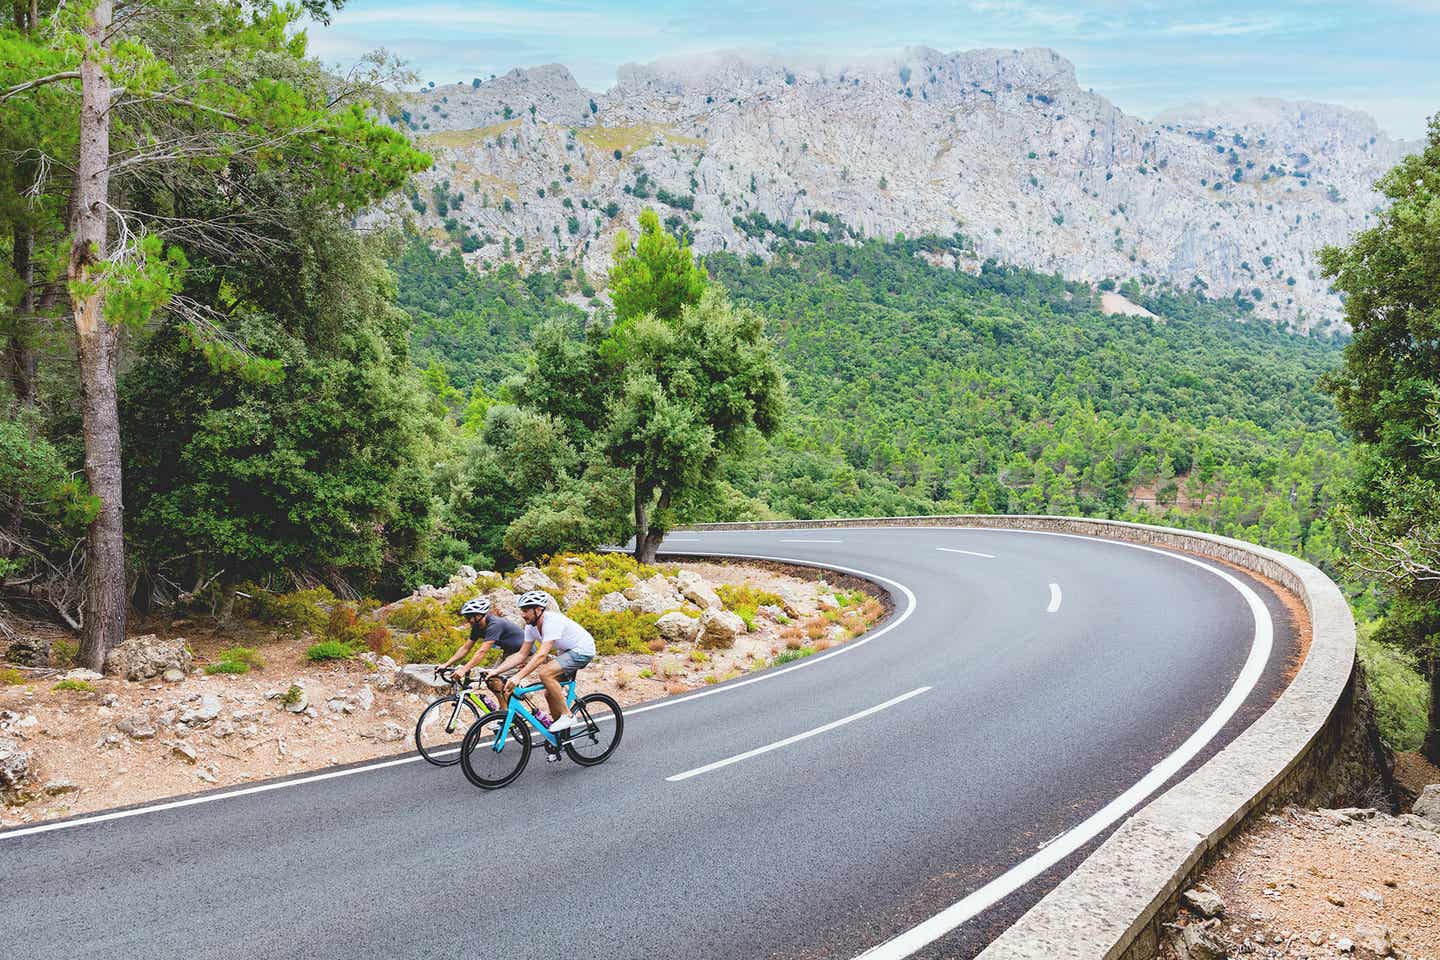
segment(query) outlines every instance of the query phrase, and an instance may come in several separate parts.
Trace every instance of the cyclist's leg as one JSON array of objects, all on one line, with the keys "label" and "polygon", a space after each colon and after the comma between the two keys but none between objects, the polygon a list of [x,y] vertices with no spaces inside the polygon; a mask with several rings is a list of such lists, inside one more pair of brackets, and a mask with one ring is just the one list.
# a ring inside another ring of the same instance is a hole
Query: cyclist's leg
[{"label": "cyclist's leg", "polygon": [[496,699],[496,709],[503,712],[507,706],[507,700],[504,691],[505,678],[491,673],[486,679],[486,685]]},{"label": "cyclist's leg", "polygon": [[558,678],[564,670],[559,659],[553,659],[544,663],[538,670],[551,716],[557,719],[565,715],[566,709],[564,693]]},{"label": "cyclist's leg", "polygon": [[548,682],[546,688],[547,698],[551,698],[552,706],[558,703],[560,712],[555,715],[559,716],[568,711],[568,706],[565,701],[565,691],[558,678],[565,673],[577,673],[591,661],[592,657],[571,650],[562,652],[552,661],[544,666],[552,668],[553,688]]}]

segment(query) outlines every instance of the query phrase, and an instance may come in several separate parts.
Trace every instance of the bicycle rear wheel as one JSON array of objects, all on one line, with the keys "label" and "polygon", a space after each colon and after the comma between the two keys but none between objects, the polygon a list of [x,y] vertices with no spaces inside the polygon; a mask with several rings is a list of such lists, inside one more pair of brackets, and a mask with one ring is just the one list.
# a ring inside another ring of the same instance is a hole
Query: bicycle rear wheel
[{"label": "bicycle rear wheel", "polygon": [[568,756],[578,764],[589,766],[605,762],[620,743],[623,733],[623,716],[619,704],[607,695],[595,693],[587,695],[577,700],[571,710],[575,724],[566,732],[567,738],[564,747]]},{"label": "bicycle rear wheel", "polygon": [[437,766],[450,766],[460,761],[459,748],[466,732],[479,717],[479,713],[469,699],[452,694],[436,700],[426,707],[417,721],[414,736],[417,749],[425,760]]},{"label": "bicycle rear wheel", "polygon": [[503,742],[498,739],[505,724],[506,714],[492,711],[472,725],[465,735],[460,752],[460,762],[466,778],[473,784],[484,789],[496,789],[506,786],[520,775],[528,761],[531,749],[531,740],[528,727],[523,719],[515,717]]}]

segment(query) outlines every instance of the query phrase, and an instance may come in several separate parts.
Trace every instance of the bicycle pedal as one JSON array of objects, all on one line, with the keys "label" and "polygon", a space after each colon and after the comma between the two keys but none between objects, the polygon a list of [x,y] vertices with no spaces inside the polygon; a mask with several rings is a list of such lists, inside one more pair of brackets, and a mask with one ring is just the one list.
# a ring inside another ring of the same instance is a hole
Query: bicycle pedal
[{"label": "bicycle pedal", "polygon": [[561,761],[562,757],[558,752],[547,752],[546,761],[548,763],[557,763]]}]

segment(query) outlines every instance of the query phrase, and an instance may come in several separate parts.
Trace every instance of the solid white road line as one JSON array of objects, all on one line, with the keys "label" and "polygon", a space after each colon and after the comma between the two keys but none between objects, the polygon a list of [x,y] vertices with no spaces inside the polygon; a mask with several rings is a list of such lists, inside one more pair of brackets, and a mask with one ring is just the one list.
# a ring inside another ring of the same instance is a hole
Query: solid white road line
[{"label": "solid white road line", "polygon": [[1060,608],[1062,600],[1062,593],[1059,584],[1053,582],[1049,584],[1050,592],[1050,598],[1046,613],[1056,613]]},{"label": "solid white road line", "polygon": [[667,782],[679,782],[782,748],[840,727],[854,721],[879,712],[933,689],[928,686],[923,686],[869,708],[804,732],[740,754],[674,775],[667,777]]},{"label": "solid white road line", "polygon": [[965,555],[990,559],[995,559],[994,555],[973,551],[954,548],[940,547],[935,548],[940,551]]},{"label": "solid white road line", "polygon": [[1153,768],[1150,773],[1094,814],[1022,862],[949,907],[907,931],[862,953],[857,960],[901,960],[940,938],[1021,887],[1079,849],[1122,818],[1180,770],[1210,742],[1241,707],[1257,683],[1270,656],[1273,644],[1274,624],[1264,603],[1251,587],[1224,570],[1188,556],[1151,547],[1083,535],[1033,531],[1013,531],[1116,543],[1179,560],[1216,574],[1237,590],[1248,604],[1254,621],[1254,637],[1249,655],[1234,685],[1213,713],[1182,745]]},{"label": "solid white road line", "polygon": [[[422,757],[416,754],[350,768],[261,785],[76,818],[69,820],[0,832],[0,841],[137,816],[144,814],[191,806],[276,790],[423,761]],[[902,583],[868,571],[827,563],[825,568],[863,577],[890,587],[905,598],[906,608],[896,617],[880,628],[822,654],[815,654],[785,667],[770,669],[748,678],[710,687],[687,695],[668,698],[623,711],[626,717],[678,705],[689,701],[720,694],[807,668],[865,645],[902,625],[916,609],[916,599],[912,591]],[[784,563],[807,564],[815,561],[759,555],[725,553],[715,555],[753,559],[766,559]],[[440,753],[458,752],[458,747]]]}]

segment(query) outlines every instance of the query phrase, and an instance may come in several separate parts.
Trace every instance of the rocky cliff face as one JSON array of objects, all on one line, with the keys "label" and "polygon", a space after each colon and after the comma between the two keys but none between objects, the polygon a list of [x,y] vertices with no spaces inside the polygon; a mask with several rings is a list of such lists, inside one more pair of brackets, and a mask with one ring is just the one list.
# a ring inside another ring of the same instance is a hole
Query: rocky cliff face
[{"label": "rocky cliff face", "polygon": [[1133,278],[1251,300],[1257,312],[1305,329],[1337,319],[1341,306],[1318,273],[1313,253],[1368,226],[1383,201],[1372,184],[1407,151],[1361,113],[1321,104],[1258,100],[1236,105],[1186,107],[1149,122],[1122,112],[1101,95],[1077,87],[1073,65],[1051,50],[939,52],[914,48],[894,57],[823,65],[725,55],[623,67],[616,86],[604,94],[584,91],[560,65],[517,71],[481,84],[438,87],[416,94],[401,118],[437,160],[410,201],[396,200],[376,217],[414,216],[438,243],[463,243],[470,260],[573,260],[594,276],[608,268],[614,232],[633,224],[640,208],[653,205],[675,230],[689,231],[697,250],[766,254],[781,234],[807,231],[838,237],[963,233],[972,250],[957,266],[972,269],[989,256],[1075,279]]}]

